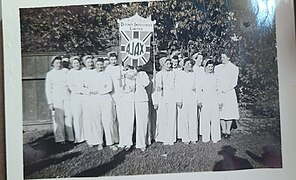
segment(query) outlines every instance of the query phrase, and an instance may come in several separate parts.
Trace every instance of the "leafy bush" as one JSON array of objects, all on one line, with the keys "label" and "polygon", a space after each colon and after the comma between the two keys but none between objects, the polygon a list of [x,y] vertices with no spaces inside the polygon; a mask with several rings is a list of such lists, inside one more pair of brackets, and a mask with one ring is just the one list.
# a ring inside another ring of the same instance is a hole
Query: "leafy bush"
[{"label": "leafy bush", "polygon": [[[99,54],[103,51],[107,51],[118,45],[118,41],[119,37],[117,19],[121,19],[132,16],[136,13],[143,17],[152,16],[152,20],[156,20],[155,33],[155,38],[158,45],[157,51],[173,48],[180,48],[184,55],[190,55],[194,52],[200,51],[206,56],[212,56],[217,63],[219,63],[221,50],[227,49],[231,49],[231,59],[240,68],[239,83],[237,89],[240,106],[253,110],[256,114],[260,114],[270,116],[279,116],[277,65],[275,41],[275,27],[273,19],[269,27],[262,27],[262,24],[256,22],[257,12],[246,6],[252,1],[222,0],[172,0],[167,1],[132,3],[108,4],[81,6],[58,7],[25,9],[21,9],[21,26],[22,52],[66,52],[73,55],[94,54]],[[150,61],[146,66],[148,71],[152,71],[152,64]]]}]

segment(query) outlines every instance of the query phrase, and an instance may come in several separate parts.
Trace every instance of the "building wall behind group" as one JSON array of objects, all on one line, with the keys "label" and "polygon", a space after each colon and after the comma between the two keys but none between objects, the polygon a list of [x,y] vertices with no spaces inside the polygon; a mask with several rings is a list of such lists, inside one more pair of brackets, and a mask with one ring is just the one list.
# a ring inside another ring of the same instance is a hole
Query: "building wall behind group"
[{"label": "building wall behind group", "polygon": [[45,91],[45,81],[46,73],[51,70],[51,60],[54,56],[59,55],[64,53],[27,53],[22,55],[22,73],[23,107],[23,126],[29,126],[40,125],[51,124],[51,117],[47,102]]}]

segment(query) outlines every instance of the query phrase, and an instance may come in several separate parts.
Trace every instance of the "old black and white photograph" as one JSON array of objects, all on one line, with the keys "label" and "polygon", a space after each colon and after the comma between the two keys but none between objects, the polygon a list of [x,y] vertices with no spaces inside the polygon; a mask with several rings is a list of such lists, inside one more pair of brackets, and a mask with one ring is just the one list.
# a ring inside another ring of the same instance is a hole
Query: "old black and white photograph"
[{"label": "old black and white photograph", "polygon": [[283,169],[282,159],[281,130],[279,96],[278,64],[275,17],[276,5],[275,0],[168,0],[164,1],[150,1],[107,3],[62,6],[19,8],[20,21],[22,80],[22,95],[23,163],[24,179],[147,175],[158,174],[234,171],[261,169]]}]

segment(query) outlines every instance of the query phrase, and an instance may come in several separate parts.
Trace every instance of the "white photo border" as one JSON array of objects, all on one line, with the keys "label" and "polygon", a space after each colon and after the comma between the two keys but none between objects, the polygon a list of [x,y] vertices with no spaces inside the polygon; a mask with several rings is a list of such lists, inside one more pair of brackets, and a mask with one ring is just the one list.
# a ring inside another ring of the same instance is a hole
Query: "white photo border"
[{"label": "white photo border", "polygon": [[[283,158],[283,169],[261,169],[221,172],[204,172],[192,173],[147,175],[141,175],[141,178],[146,179],[156,178],[159,179],[177,179],[181,178],[192,179],[202,178],[208,180],[216,179],[227,180],[234,179],[247,180],[251,179],[270,180],[280,179],[291,180],[296,177],[295,165],[296,159],[295,153],[296,149],[295,132],[294,127],[296,127],[295,115],[296,105],[296,58],[295,21],[293,0],[275,0],[277,5],[276,12],[276,32],[279,79],[280,117],[281,121],[282,154]],[[14,0],[2,0],[3,35],[4,69],[5,116],[6,138],[6,157],[7,179],[16,180],[24,178],[23,173],[23,162],[22,107],[22,91],[21,74],[22,70],[21,59],[21,48],[20,27],[19,8],[60,6],[79,5],[113,3],[146,1],[144,0],[83,0],[62,0]],[[87,178],[82,179],[135,179],[140,176],[126,176],[116,177]],[[79,178],[70,178],[74,180]]]}]

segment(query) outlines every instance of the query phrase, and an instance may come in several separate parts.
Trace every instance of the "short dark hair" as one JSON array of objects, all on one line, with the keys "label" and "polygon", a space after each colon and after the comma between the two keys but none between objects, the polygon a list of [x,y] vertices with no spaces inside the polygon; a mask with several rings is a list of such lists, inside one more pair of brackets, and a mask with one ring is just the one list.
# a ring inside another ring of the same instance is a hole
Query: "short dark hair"
[{"label": "short dark hair", "polygon": [[171,58],[174,59],[178,59],[180,58],[176,55],[175,55]]},{"label": "short dark hair", "polygon": [[117,55],[114,51],[113,53],[110,53],[109,58],[114,57],[117,59]]},{"label": "short dark hair", "polygon": [[104,63],[104,58],[98,57],[100,58],[94,58],[96,59],[94,63],[97,63],[98,61]]},{"label": "short dark hair", "polygon": [[231,57],[232,53],[231,55],[231,50],[229,49],[223,49],[222,51],[221,49],[220,55],[224,54],[228,56],[226,57]]},{"label": "short dark hair", "polygon": [[70,58],[70,55],[69,54],[65,54],[60,57],[62,58]]},{"label": "short dark hair", "polygon": [[214,66],[214,61],[212,59],[208,59],[205,65],[206,68],[209,64],[213,64]]},{"label": "short dark hair", "polygon": [[51,64],[52,67],[54,63],[56,60],[62,60],[61,56],[56,56],[52,59]]},{"label": "short dark hair", "polygon": [[189,61],[192,63],[190,64],[193,64],[193,60],[187,57],[183,60],[183,65],[187,64],[185,63]]}]

